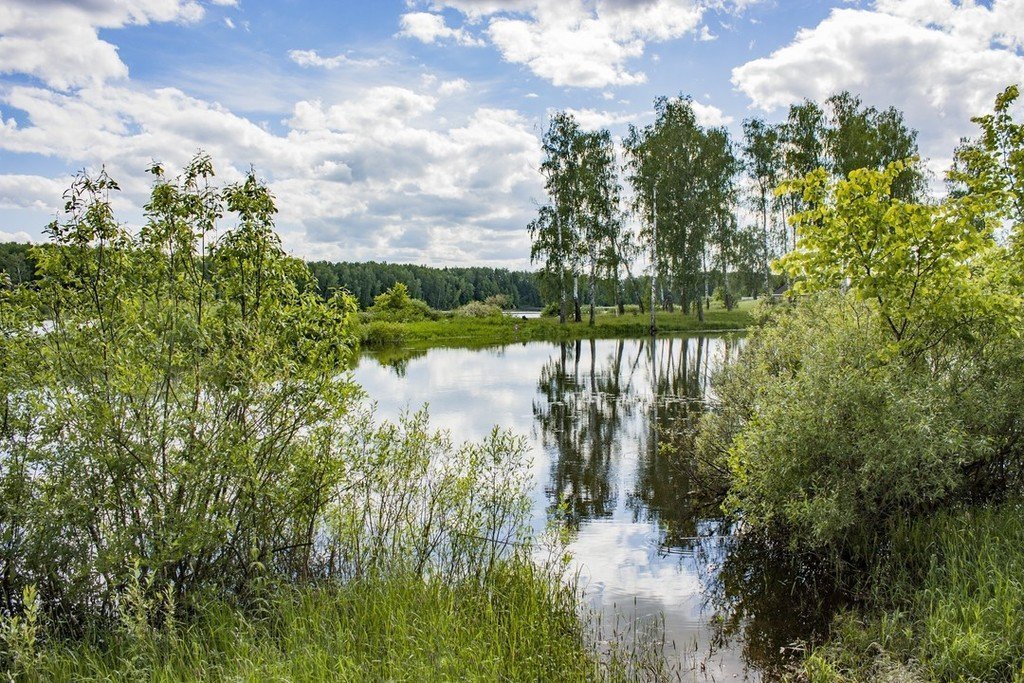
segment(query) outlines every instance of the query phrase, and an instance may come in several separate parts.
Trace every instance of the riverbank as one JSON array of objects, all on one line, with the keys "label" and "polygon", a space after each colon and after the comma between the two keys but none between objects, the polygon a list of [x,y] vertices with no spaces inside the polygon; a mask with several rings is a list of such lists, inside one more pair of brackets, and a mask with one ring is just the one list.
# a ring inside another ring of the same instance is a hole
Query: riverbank
[{"label": "riverbank", "polygon": [[417,577],[392,577],[308,587],[283,587],[274,589],[245,609],[229,602],[216,601],[181,610],[187,620],[178,622],[172,611],[158,627],[151,624],[143,606],[122,616],[118,627],[96,631],[71,641],[46,638],[44,622],[29,630],[22,621],[24,635],[37,638],[6,639],[17,679],[26,681],[247,680],[285,680],[294,681],[361,680],[417,681],[428,680],[623,680],[625,668],[591,648],[586,622],[579,620],[574,589],[528,563],[509,563],[481,581],[470,579],[452,585],[443,578],[427,581]]},{"label": "riverbank", "polygon": [[963,509],[905,523],[893,535],[891,549],[875,565],[866,584],[864,607],[837,617],[830,642],[813,652],[803,664],[799,679],[813,683],[860,681],[1024,681],[1024,591],[1020,585],[1024,570],[1024,509],[1019,501],[993,506]]},{"label": "riverbank", "polygon": [[[650,329],[650,318],[648,314],[629,313],[620,316],[609,310],[596,316],[594,327],[589,325],[585,315],[583,322],[560,324],[557,318],[544,317],[523,319],[507,316],[475,317],[447,317],[436,320],[422,320],[410,322],[371,321],[359,325],[358,332],[363,347],[370,349],[403,346],[419,347],[444,346],[474,347],[532,341],[568,341],[578,339],[632,337],[647,336]],[[659,312],[656,317],[659,333],[728,331],[745,330],[752,322],[756,301],[744,301],[730,311],[716,305],[706,312],[703,323],[694,315],[684,315],[680,312]]]}]

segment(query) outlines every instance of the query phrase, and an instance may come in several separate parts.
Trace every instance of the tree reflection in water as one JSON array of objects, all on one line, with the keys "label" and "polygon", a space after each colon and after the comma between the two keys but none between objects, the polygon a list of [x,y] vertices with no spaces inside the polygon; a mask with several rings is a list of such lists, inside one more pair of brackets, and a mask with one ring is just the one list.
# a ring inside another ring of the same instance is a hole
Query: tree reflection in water
[{"label": "tree reflection in water", "polygon": [[[721,491],[702,480],[693,455],[694,431],[703,412],[707,409],[712,373],[736,355],[743,341],[737,338],[700,336],[687,338],[642,339],[600,344],[611,351],[599,355],[594,340],[561,343],[541,369],[532,409],[545,448],[553,451],[546,491],[549,515],[561,515],[574,532],[586,521],[611,517],[622,494],[635,522],[654,524],[661,530],[660,552],[675,555],[699,573],[705,590],[705,605],[713,628],[712,649],[740,639],[745,662],[768,678],[781,672],[795,643],[825,632],[836,596],[828,577],[792,560],[783,552],[735,539],[719,507]],[[622,465],[624,449],[637,449],[636,471],[628,491],[617,491],[617,468]]]}]

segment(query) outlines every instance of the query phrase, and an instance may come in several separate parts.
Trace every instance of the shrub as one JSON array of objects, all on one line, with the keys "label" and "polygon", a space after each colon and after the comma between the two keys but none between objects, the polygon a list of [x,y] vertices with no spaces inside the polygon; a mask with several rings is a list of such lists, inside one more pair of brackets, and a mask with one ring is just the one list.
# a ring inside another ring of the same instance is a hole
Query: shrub
[{"label": "shrub", "polygon": [[[873,307],[850,296],[822,295],[794,307],[775,307],[751,337],[738,362],[726,368],[716,380],[717,407],[703,419],[697,447],[700,456],[726,474],[726,508],[753,529],[784,536],[797,546],[848,552],[869,547],[883,533],[889,520],[920,514],[1014,480],[1021,464],[1013,418],[993,429],[981,427],[979,415],[991,414],[993,394],[964,390],[974,383],[987,387],[1002,376],[1001,364],[980,361],[965,348],[952,373],[937,373],[935,363],[895,353],[886,338],[885,324]],[[1003,396],[1010,389],[1004,377]],[[1013,393],[1022,390],[1017,380]]]},{"label": "shrub", "polygon": [[507,310],[512,308],[512,304],[510,298],[504,294],[498,294],[487,297],[483,302],[484,304],[496,307],[503,310]]},{"label": "shrub", "polygon": [[476,301],[472,301],[454,310],[452,314],[456,317],[485,318],[500,317],[503,315],[501,309],[496,306]]},{"label": "shrub", "polygon": [[[141,594],[128,602],[167,606],[199,594],[246,598],[269,580],[360,575],[387,570],[423,576],[437,572],[450,576],[486,575],[503,543],[516,544],[523,526],[521,442],[499,432],[480,445],[456,449],[443,434],[428,434],[425,414],[379,427],[357,408],[360,393],[344,372],[355,356],[354,300],[343,294],[325,302],[316,295],[306,268],[283,253],[271,223],[274,207],[269,193],[252,176],[221,191],[210,188],[211,162],[199,156],[176,182],[157,169],[147,225],[135,236],[114,221],[106,194],[117,187],[107,176],[78,178],[70,191],[67,218],[51,226],[52,248],[38,250],[39,278],[34,286],[0,290],[0,406],[0,530],[8,541],[0,549],[0,598],[13,607],[34,585],[41,610],[64,624],[85,624],[121,612],[135,585]],[[200,245],[224,209],[237,214],[238,227]],[[371,333],[395,339],[394,329],[377,322]]]},{"label": "shrub", "polygon": [[398,323],[385,321],[372,321],[361,328],[361,343],[367,347],[397,346],[402,345],[405,341],[405,331],[402,325]]},{"label": "shrub", "polygon": [[544,306],[541,312],[541,317],[558,317],[560,313],[560,306],[558,302],[551,302]]},{"label": "shrub", "polygon": [[394,322],[409,322],[427,319],[436,319],[440,316],[424,301],[411,297],[405,284],[397,281],[392,288],[376,296],[373,305],[368,310],[373,320],[382,320]]}]

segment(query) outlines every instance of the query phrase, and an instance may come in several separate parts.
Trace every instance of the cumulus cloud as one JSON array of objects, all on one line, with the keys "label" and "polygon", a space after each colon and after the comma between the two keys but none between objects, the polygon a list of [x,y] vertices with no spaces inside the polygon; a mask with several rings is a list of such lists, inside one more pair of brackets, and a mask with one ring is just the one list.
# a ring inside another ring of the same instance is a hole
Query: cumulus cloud
[{"label": "cumulus cloud", "polygon": [[[71,177],[53,178],[36,175],[12,174],[0,175],[0,208],[7,209],[34,209],[44,211],[52,211],[65,190],[71,181]],[[6,238],[0,241],[11,241]]]},{"label": "cumulus cloud", "polygon": [[469,87],[469,82],[461,78],[456,79],[443,81],[438,88],[438,93],[444,96],[465,92]]},{"label": "cumulus cloud", "polygon": [[[537,167],[540,159],[539,143],[527,120],[514,111],[483,107],[467,113],[438,111],[440,100],[431,94],[396,86],[367,87],[340,101],[299,100],[278,134],[221,106],[170,88],[149,91],[111,84],[61,92],[35,86],[14,86],[0,93],[0,153],[34,154],[59,159],[68,164],[93,166],[102,161],[123,186],[120,201],[138,211],[148,192],[148,180],[139,172],[154,159],[179,169],[198,148],[210,152],[218,166],[218,176],[227,181],[238,180],[251,164],[269,181],[281,208],[279,224],[287,247],[306,257],[362,260],[376,258],[469,263],[490,257],[497,264],[524,265],[523,229],[532,210],[531,198],[542,193]],[[67,179],[0,174],[0,207],[56,210]]]},{"label": "cumulus cloud", "polygon": [[566,108],[565,111],[573,116],[582,128],[588,130],[594,130],[629,123],[635,123],[640,116],[634,113],[610,112],[587,108],[580,109]]},{"label": "cumulus cloud", "polygon": [[[17,73],[34,76],[54,88],[65,89],[127,78],[128,68],[120,58],[114,45],[99,37],[99,30],[121,28],[125,26],[174,21],[187,23],[199,21],[204,16],[204,7],[196,0],[93,0],[86,2],[71,0],[6,0],[0,8],[0,73]],[[232,5],[234,0],[214,0],[215,4]]]},{"label": "cumulus cloud", "polygon": [[463,28],[452,28],[447,25],[442,15],[429,12],[410,12],[401,16],[400,21],[401,29],[397,35],[416,39],[428,44],[432,44],[449,40],[464,46],[478,46],[483,45],[483,41],[473,36]]},{"label": "cumulus cloud", "polygon": [[954,3],[949,0],[878,0],[872,9],[836,9],[816,27],[800,30],[791,43],[764,57],[739,66],[732,71],[732,83],[762,109],[770,110],[804,98],[821,99],[844,88],[861,94],[866,101],[877,106],[895,105],[904,111],[910,124],[920,130],[922,151],[932,158],[949,155],[960,136],[975,134],[970,117],[990,110],[994,96],[1009,84],[1024,79],[1024,3],[1014,0],[996,0],[988,6],[971,2]]},{"label": "cumulus cloud", "polygon": [[698,123],[703,126],[715,127],[726,126],[732,123],[734,119],[726,114],[716,106],[695,101],[691,101],[691,107]]},{"label": "cumulus cloud", "polygon": [[388,63],[383,59],[368,58],[364,59],[354,58],[344,54],[327,57],[321,55],[315,50],[289,50],[288,55],[291,60],[302,67],[317,67],[332,70],[343,66],[362,67],[375,67]]},{"label": "cumulus cloud", "polygon": [[[628,67],[630,62],[642,56],[648,43],[667,41],[697,31],[706,8],[735,4],[702,0],[567,0],[556,2],[537,0],[431,0],[425,4],[432,10],[453,9],[461,13],[469,25],[486,24],[485,34],[506,61],[527,66],[535,75],[550,81],[555,85],[599,88],[614,85],[632,85],[646,82],[646,74]],[[414,13],[433,17],[431,30],[424,29],[426,42],[433,42],[435,32],[442,30],[443,18],[437,13]],[[464,29],[452,29],[445,26],[443,30],[458,31]]]}]

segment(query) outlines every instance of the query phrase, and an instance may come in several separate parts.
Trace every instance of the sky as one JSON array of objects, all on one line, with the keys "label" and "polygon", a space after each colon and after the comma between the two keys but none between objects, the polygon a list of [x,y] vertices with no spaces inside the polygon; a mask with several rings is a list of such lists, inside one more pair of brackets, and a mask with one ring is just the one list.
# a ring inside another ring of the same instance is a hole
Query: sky
[{"label": "sky", "polygon": [[251,168],[270,185],[279,206],[277,228],[287,251],[308,259],[530,268],[527,225],[546,198],[539,173],[540,141],[552,111],[570,109],[585,127],[608,127],[617,138],[653,120],[653,101],[660,96],[690,96],[702,124],[727,126],[737,138],[746,117],[780,120],[791,103],[848,89],[876,107],[898,106],[918,133],[921,152],[939,178],[958,140],[977,131],[970,117],[990,111],[995,95],[1011,83],[1024,83],[1024,0],[361,0],[3,0],[0,4],[0,241],[42,241],[44,227],[59,214],[63,194],[75,172],[106,169],[122,186],[113,201],[119,219],[129,226],[140,226],[152,178],[144,172],[156,160],[174,174],[200,149],[211,155],[221,183],[239,181]]}]

